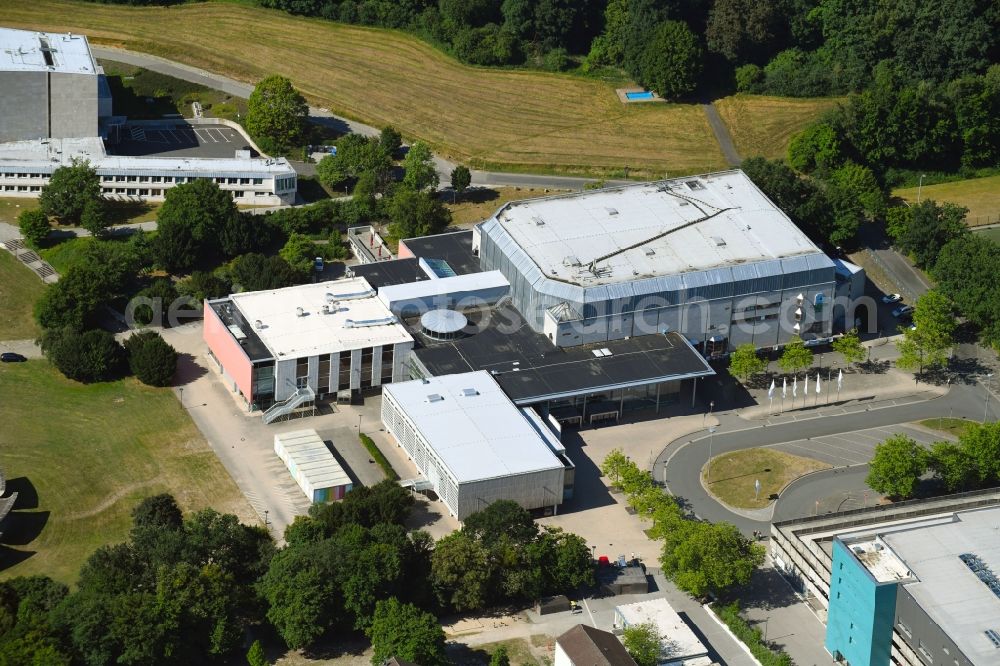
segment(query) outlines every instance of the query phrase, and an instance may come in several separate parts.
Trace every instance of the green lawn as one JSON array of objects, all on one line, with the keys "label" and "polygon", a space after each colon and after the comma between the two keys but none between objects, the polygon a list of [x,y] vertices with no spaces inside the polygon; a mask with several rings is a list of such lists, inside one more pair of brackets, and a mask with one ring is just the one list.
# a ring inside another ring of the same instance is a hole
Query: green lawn
[{"label": "green lawn", "polygon": [[251,508],[170,390],[147,387],[131,378],[115,382],[86,385],[67,380],[45,361],[0,365],[0,395],[5,396],[4,424],[0,432],[2,463],[11,489],[20,491],[21,503],[5,524],[0,551],[0,578],[43,573],[61,581],[74,582],[80,565],[98,545],[124,541],[130,525],[130,511],[144,496],[171,491],[185,511],[209,507],[251,520]]},{"label": "green lawn", "polygon": [[24,210],[33,210],[38,208],[38,204],[37,199],[33,198],[5,197],[7,198],[0,198],[0,222],[4,222],[17,226],[17,216]]},{"label": "green lawn", "polygon": [[93,241],[93,237],[80,237],[76,238],[68,238],[38,251],[40,256],[52,266],[58,273],[63,274],[72,266],[79,262],[87,248]]},{"label": "green lawn", "polygon": [[[920,189],[920,199],[932,199],[939,202],[951,202],[970,209],[965,221],[971,226],[1000,223],[1000,175],[924,186]],[[918,187],[893,190],[893,195],[911,202],[916,202]]]},{"label": "green lawn", "polygon": [[[730,506],[753,509],[766,507],[771,501],[771,496],[778,493],[791,481],[809,472],[830,468],[828,464],[808,458],[797,456],[769,448],[750,448],[716,456],[702,469],[702,481],[713,495]],[[761,482],[760,493],[755,500],[755,479]]]},{"label": "green lawn", "polygon": [[924,420],[917,422],[922,426],[958,437],[962,435],[972,422],[965,419],[953,418],[933,418]]},{"label": "green lawn", "polygon": [[39,277],[5,250],[0,250],[0,340],[32,339],[38,335],[38,329],[33,318],[33,304],[44,289],[44,284]]}]

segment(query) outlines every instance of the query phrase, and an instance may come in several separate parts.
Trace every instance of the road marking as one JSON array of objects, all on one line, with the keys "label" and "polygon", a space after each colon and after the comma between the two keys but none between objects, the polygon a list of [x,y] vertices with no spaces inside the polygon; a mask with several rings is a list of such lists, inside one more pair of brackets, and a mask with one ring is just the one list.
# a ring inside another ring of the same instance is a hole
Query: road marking
[{"label": "road marking", "polygon": [[584,598],[583,601],[584,606],[586,609],[590,618],[592,626],[596,628],[597,626],[594,616],[590,608],[586,598]]}]

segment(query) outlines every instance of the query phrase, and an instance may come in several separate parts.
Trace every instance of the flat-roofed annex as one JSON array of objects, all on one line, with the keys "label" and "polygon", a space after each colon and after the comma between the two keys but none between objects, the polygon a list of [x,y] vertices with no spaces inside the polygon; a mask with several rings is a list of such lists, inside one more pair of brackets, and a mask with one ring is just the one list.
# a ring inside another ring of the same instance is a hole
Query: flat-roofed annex
[{"label": "flat-roofed annex", "polygon": [[611,284],[810,254],[821,254],[821,250],[739,170],[702,175],[508,203],[495,213],[494,218],[547,278],[585,287]]},{"label": "flat-roofed annex", "polygon": [[368,282],[361,277],[268,290],[232,294],[230,299],[263,343],[277,359],[300,358],[349,350],[392,345],[413,340],[406,329],[378,298]]},{"label": "flat-roofed annex", "polygon": [[83,35],[29,31],[7,28],[0,28],[0,71],[48,71],[64,73],[97,75],[97,66],[92,56],[87,38]]}]

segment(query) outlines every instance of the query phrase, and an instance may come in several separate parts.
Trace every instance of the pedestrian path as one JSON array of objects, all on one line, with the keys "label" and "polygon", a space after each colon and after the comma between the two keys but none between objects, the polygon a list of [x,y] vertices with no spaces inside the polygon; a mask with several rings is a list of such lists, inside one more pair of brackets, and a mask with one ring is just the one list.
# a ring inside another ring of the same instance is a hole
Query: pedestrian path
[{"label": "pedestrian path", "polygon": [[45,283],[50,284],[58,281],[59,277],[57,272],[33,250],[27,247],[24,242],[23,238],[19,236],[14,238],[8,238],[0,242],[0,245],[31,270]]}]

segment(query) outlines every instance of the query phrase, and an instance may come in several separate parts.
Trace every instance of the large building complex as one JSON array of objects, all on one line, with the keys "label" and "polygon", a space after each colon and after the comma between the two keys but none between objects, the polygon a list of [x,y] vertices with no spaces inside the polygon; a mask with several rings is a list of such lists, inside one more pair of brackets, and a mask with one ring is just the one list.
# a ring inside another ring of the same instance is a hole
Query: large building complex
[{"label": "large building complex", "polygon": [[498,500],[513,500],[526,509],[555,508],[572,494],[574,470],[557,435],[535,411],[516,407],[487,371],[479,371],[390,384],[383,387],[382,420],[387,430],[412,460],[453,515],[460,521]]},{"label": "large building complex", "polygon": [[0,28],[0,112],[0,143],[25,139],[61,138],[98,136],[98,118],[111,115],[110,91],[100,79],[100,70],[91,53],[87,37],[80,35],[40,32]]},{"label": "large building complex", "polygon": [[[0,197],[37,197],[55,170],[76,160],[88,162],[99,174],[104,196],[116,199],[162,201],[170,187],[197,179],[211,179],[242,205],[275,205],[295,203],[297,175],[285,158],[254,157],[241,130],[230,123],[195,127],[181,120],[129,124],[126,118],[113,116],[111,91],[103,72],[93,56],[86,36],[0,28]],[[231,135],[237,142],[229,150]]]},{"label": "large building complex", "polygon": [[376,390],[385,383],[407,379],[404,364],[413,345],[413,339],[362,277],[265,291],[238,293],[225,298],[205,302],[203,334],[211,355],[229,388],[240,395],[249,409],[275,409],[264,418],[269,420],[299,406],[329,395],[355,396]]},{"label": "large building complex", "polygon": [[719,353],[746,342],[762,347],[782,344],[797,333],[806,339],[829,337],[832,332],[832,304],[836,289],[835,264],[739,170],[508,203],[477,228],[473,243],[484,270],[500,270],[510,282],[513,302],[532,329],[562,347],[675,331],[710,353]]},{"label": "large building complex", "polygon": [[825,646],[836,661],[854,666],[987,666],[1000,663],[1000,531],[1000,491],[990,490],[776,523],[772,529],[772,555],[778,569],[825,607],[827,627]]}]

